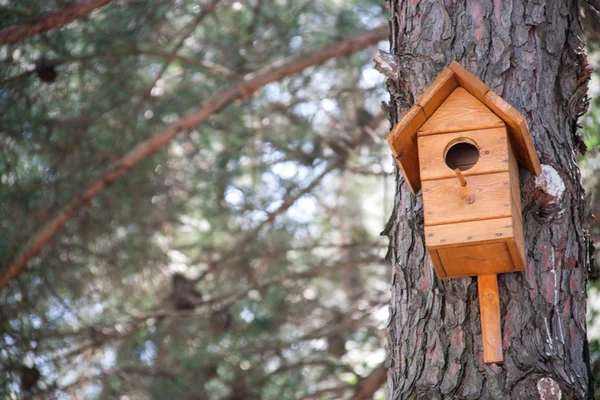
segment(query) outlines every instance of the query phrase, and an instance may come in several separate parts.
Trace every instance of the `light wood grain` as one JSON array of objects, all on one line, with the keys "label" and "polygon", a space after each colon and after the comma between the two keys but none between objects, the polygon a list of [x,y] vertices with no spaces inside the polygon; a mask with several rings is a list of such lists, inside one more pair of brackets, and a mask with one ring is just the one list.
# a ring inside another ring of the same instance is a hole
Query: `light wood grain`
[{"label": "light wood grain", "polygon": [[419,128],[418,135],[420,136],[451,132],[490,128],[503,127],[504,123],[498,116],[491,111],[481,102],[463,88],[459,87],[453,91],[450,95],[424,124]]},{"label": "light wood grain", "polygon": [[446,68],[425,91],[421,96],[417,102],[423,109],[427,117],[430,117],[454,90],[459,86],[455,78],[454,73],[450,68]]},{"label": "light wood grain", "polygon": [[509,168],[511,191],[511,203],[514,232],[514,240],[508,243],[509,249],[512,255],[515,271],[520,271],[525,270],[526,264],[526,259],[524,241],[522,217],[522,212],[520,188],[519,169],[513,150],[514,146],[514,142],[511,142],[508,147],[509,153]]},{"label": "light wood grain", "polygon": [[510,129],[511,135],[511,140],[514,144],[514,149],[517,157],[520,162],[533,173],[537,176],[541,173],[541,167],[533,142],[533,140],[524,117],[509,104],[494,92],[490,90],[486,94],[484,100],[487,107],[488,107],[501,118],[502,118]]},{"label": "light wood grain", "polygon": [[482,342],[484,354],[484,362],[488,364],[492,363],[503,364],[502,334],[501,325],[500,303],[497,276],[495,275],[484,275],[478,277],[478,289],[480,308],[482,335]]},{"label": "light wood grain", "polygon": [[[515,142],[515,152],[519,161],[535,175],[540,175],[541,167],[530,132],[524,117],[509,104],[466,69],[456,62],[452,62],[425,91],[418,101],[428,119],[432,117],[454,91],[459,88],[464,90],[478,100],[506,123],[510,130],[510,140]],[[419,135],[433,134],[441,132],[450,132],[458,130],[449,123],[445,129],[443,123],[439,126],[432,127],[433,121],[421,128]],[[487,123],[483,119],[480,123]]]},{"label": "light wood grain", "polygon": [[513,150],[514,146],[513,147],[514,143],[509,143],[508,149],[508,161],[510,178],[511,188],[511,193],[516,209],[521,215],[520,183],[519,174],[519,167]]},{"label": "light wood grain", "polygon": [[470,276],[476,276],[497,273],[514,271],[514,266],[510,252],[506,242],[498,242],[479,245],[445,248],[437,248],[437,253],[439,257],[447,278],[454,278]]},{"label": "light wood grain", "polygon": [[417,136],[416,132],[422,124],[426,121],[426,117],[421,107],[417,103],[410,108],[402,119],[392,130],[387,137],[387,141],[398,164],[413,194],[415,194],[420,190],[421,186],[418,161]]},{"label": "light wood grain", "polygon": [[433,250],[441,248],[446,248],[486,244],[490,243],[506,241],[514,237],[512,217],[499,218],[439,225],[425,226],[425,234],[426,244],[428,248]]},{"label": "light wood grain", "polygon": [[435,271],[438,278],[443,280],[448,278],[441,261],[437,252],[438,251],[434,249],[428,250],[429,254]]},{"label": "light wood grain", "polygon": [[523,260],[519,252],[516,234],[522,234],[522,225],[512,217],[430,226],[425,226],[426,245],[439,279],[443,279],[520,271],[524,269]]},{"label": "light wood grain", "polygon": [[516,271],[523,271],[526,267],[526,256],[524,240],[521,203],[519,180],[519,171],[516,162],[513,157],[510,174],[511,174],[511,185],[512,215],[514,230],[514,240],[509,243],[509,249],[511,253]]},{"label": "light wood grain", "polygon": [[462,187],[456,178],[422,182],[423,197],[425,216],[425,225],[435,225],[505,217],[511,217],[511,195],[508,172],[469,176],[465,178],[468,186]]},{"label": "light wood grain", "polygon": [[513,266],[514,271],[524,271],[526,268],[526,257],[524,245],[523,234],[523,230],[521,216],[515,213],[513,216],[514,236],[513,240],[507,241],[508,248],[512,258]]},{"label": "light wood grain", "polygon": [[504,172],[509,170],[508,140],[506,128],[497,128],[423,136],[418,138],[420,175],[422,181],[454,177],[455,173],[446,165],[445,158],[446,149],[454,143],[465,139],[479,148],[479,158],[476,164],[471,168],[461,172],[465,176],[469,176],[487,173]]},{"label": "light wood grain", "polygon": [[477,78],[461,65],[456,62],[452,62],[448,68],[452,70],[455,74],[455,77],[459,84],[471,93],[476,98],[483,102],[485,94],[490,90],[487,85]]}]

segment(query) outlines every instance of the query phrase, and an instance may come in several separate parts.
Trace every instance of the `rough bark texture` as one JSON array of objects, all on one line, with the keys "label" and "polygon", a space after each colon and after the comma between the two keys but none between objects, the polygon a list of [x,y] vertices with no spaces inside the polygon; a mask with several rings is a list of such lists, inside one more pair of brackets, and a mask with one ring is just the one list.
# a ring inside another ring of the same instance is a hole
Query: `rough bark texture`
[{"label": "rough bark texture", "polygon": [[505,364],[486,366],[483,362],[476,278],[463,278],[442,282],[437,279],[425,249],[421,195],[412,196],[402,177],[398,177],[394,212],[386,230],[390,240],[388,259],[392,267],[392,295],[388,347],[388,399],[593,399],[586,336],[586,284],[589,261],[586,206],[575,157],[582,144],[576,132],[577,117],[587,106],[585,96],[589,74],[581,41],[576,1],[470,0],[423,0],[403,1],[395,0],[390,3],[392,53],[395,57],[397,74],[389,79],[391,121],[396,123],[441,70],[454,60],[466,67],[523,114],[527,119],[544,172],[538,179],[522,167],[520,181],[528,263],[526,272],[499,275]]}]

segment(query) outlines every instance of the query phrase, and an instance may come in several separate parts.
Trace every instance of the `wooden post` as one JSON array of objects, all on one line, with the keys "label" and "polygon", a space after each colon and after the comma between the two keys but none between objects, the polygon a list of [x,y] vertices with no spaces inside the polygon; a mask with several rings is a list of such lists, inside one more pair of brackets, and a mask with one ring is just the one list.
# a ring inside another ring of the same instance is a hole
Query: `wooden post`
[{"label": "wooden post", "polygon": [[500,313],[499,292],[498,288],[497,275],[492,275],[482,275],[478,276],[478,286],[480,309],[480,315],[482,331],[482,340],[484,355],[484,362],[487,364],[494,363],[503,364],[502,338]]}]

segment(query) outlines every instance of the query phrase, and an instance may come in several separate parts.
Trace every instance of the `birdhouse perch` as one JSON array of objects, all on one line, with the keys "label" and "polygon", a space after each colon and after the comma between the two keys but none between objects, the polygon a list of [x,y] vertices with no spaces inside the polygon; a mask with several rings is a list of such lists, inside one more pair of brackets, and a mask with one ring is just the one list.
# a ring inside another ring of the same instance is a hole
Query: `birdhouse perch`
[{"label": "birdhouse perch", "polygon": [[482,82],[454,61],[437,78],[392,130],[387,139],[396,160],[412,192],[422,191],[426,246],[437,276],[442,279],[477,276],[478,282],[484,358],[485,363],[503,363],[499,299],[497,273],[524,271],[526,263],[521,210],[518,163],[522,164],[537,176],[541,173],[541,168],[525,118]]}]

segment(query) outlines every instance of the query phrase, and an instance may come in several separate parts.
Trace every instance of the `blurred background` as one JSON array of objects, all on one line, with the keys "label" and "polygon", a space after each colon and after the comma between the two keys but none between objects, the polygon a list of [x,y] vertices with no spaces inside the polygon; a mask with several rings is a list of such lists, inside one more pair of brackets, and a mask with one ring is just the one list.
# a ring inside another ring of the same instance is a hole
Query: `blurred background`
[{"label": "blurred background", "polygon": [[[133,168],[83,208],[12,283],[0,290],[0,398],[19,399],[383,399],[390,274],[383,260],[388,240],[380,235],[392,210],[394,194],[394,163],[384,139],[389,129],[385,78],[372,67],[377,48],[390,49],[386,41],[270,83],[177,138]],[[387,24],[388,12],[382,0],[248,0],[117,0],[70,24],[0,48],[0,275],[4,272],[37,230],[115,160],[210,96],[279,61],[312,52],[361,32]],[[591,107],[581,121],[583,138],[589,149],[580,163],[591,206],[600,215],[600,79],[594,74],[590,87]],[[62,0],[0,0],[0,30],[68,5]],[[600,375],[600,282],[590,281],[589,333],[595,372]],[[588,35],[590,64],[597,66],[600,61],[595,35]],[[592,222],[596,241],[600,239],[600,222]]]}]

